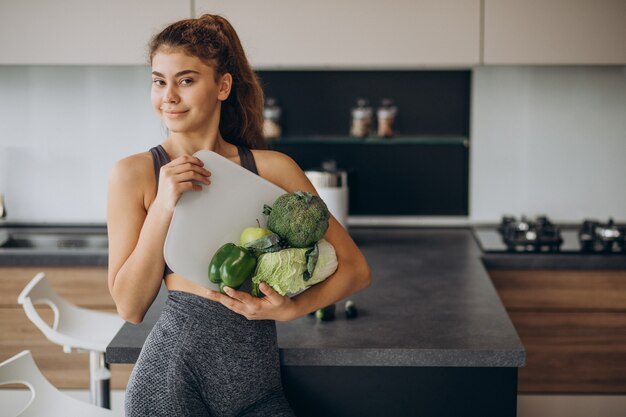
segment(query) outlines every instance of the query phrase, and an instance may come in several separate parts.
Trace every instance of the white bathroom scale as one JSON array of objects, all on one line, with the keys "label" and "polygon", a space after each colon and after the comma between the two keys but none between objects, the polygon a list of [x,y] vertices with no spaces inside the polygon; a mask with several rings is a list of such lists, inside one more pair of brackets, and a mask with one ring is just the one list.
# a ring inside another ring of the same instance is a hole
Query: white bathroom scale
[{"label": "white bathroom scale", "polygon": [[267,216],[262,212],[265,204],[272,206],[275,200],[287,191],[239,165],[216,153],[208,150],[200,150],[193,155],[202,160],[205,168],[211,172],[210,185],[202,184],[202,191],[190,191],[183,193],[176,206],[164,245],[164,258],[169,267],[176,273],[206,288],[218,289],[218,285],[211,283],[208,279],[208,267],[214,253],[224,244],[230,242],[239,245],[240,233],[247,227],[256,227],[258,218],[261,227],[266,227]]}]

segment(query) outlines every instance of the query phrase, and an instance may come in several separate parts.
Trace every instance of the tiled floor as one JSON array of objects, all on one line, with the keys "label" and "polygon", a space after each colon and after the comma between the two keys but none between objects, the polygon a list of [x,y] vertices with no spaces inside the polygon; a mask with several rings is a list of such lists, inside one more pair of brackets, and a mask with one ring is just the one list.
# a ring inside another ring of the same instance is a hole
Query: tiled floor
[{"label": "tiled floor", "polygon": [[[626,396],[589,396],[519,395],[518,400],[518,417],[626,417]],[[0,390],[0,404],[3,416],[11,417],[16,415],[28,401],[29,395],[26,390]],[[111,404],[113,410],[123,411],[124,391],[112,391]],[[89,393],[85,391],[77,391],[63,390],[66,394],[84,401],[89,401]]]}]

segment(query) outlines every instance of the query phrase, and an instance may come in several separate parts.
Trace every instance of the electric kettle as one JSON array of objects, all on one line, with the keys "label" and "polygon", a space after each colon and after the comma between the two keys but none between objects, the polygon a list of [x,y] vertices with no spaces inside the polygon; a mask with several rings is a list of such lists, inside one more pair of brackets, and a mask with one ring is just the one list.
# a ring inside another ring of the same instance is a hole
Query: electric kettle
[{"label": "electric kettle", "polygon": [[320,197],[326,204],[330,212],[344,228],[347,228],[347,221],[349,209],[348,204],[348,195],[347,172],[342,170],[337,170],[334,161],[330,161],[323,164],[322,170],[308,170],[304,173],[309,179],[317,191]]}]

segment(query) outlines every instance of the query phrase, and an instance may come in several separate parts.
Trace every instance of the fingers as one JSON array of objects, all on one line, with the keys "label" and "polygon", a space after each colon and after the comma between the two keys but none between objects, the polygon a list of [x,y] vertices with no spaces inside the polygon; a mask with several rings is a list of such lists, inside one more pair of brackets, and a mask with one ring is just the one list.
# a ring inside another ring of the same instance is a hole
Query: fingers
[{"label": "fingers", "polygon": [[190,164],[200,166],[198,167],[203,167],[204,165],[203,161],[196,157],[189,155],[183,155],[171,161],[166,165],[169,165],[173,167],[182,165],[186,164]]},{"label": "fingers", "polygon": [[256,298],[245,292],[235,290],[229,287],[224,287],[225,290],[228,295],[228,296],[245,304],[251,304],[251,301]]},{"label": "fingers", "polygon": [[186,162],[178,165],[173,165],[168,167],[173,175],[179,174],[187,172],[195,172],[199,174],[207,177],[211,175],[211,172],[200,165],[190,162]]},{"label": "fingers", "polygon": [[[205,291],[207,298],[220,303],[231,310],[246,317],[249,320],[267,319],[272,317],[272,313],[268,313],[268,303],[273,304],[272,300],[266,300],[255,297],[245,292],[235,290],[229,287],[224,287],[226,295],[216,291],[210,290]],[[283,297],[274,291],[273,296],[278,298],[278,302],[274,299],[277,306],[281,304]],[[269,309],[274,309],[274,304]]]},{"label": "fingers", "polygon": [[211,172],[203,167],[204,163],[198,158],[188,155],[184,155],[161,167],[161,172],[160,176],[163,182],[169,182],[173,188],[178,194],[189,190],[200,191],[202,188],[201,184],[209,185],[211,182],[209,179]]},{"label": "fingers", "polygon": [[235,290],[229,287],[224,287],[224,289],[231,301],[226,301],[225,306],[238,313],[243,315],[249,320],[259,319],[258,315],[261,311],[261,300],[244,292]]},{"label": "fingers", "polygon": [[173,175],[192,170],[206,176],[211,176],[211,172],[204,168],[204,162],[200,159],[194,156],[188,155],[182,155],[162,167],[166,168]]},{"label": "fingers", "polygon": [[261,282],[259,286],[260,289],[270,302],[275,305],[281,305],[285,298],[278,293],[269,285],[264,282]]},{"label": "fingers", "polygon": [[243,304],[239,300],[232,298],[217,291],[207,289],[206,294],[207,298],[220,303],[231,310],[240,314],[245,315],[242,309]]},{"label": "fingers", "polygon": [[206,176],[196,172],[192,171],[187,171],[173,176],[174,182],[180,183],[192,181],[197,181],[209,185],[210,181]]},{"label": "fingers", "polygon": [[203,161],[197,158],[188,155],[184,155],[180,157],[175,159],[164,165],[162,165],[161,170],[168,174],[172,175],[191,170],[201,171],[205,170]]}]

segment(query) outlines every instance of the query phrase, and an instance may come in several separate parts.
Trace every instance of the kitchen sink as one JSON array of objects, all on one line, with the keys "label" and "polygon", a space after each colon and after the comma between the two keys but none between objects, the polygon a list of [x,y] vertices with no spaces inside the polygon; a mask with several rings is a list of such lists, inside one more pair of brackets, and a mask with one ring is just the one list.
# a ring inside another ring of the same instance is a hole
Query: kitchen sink
[{"label": "kitchen sink", "polygon": [[67,250],[104,250],[108,249],[108,241],[105,229],[99,228],[61,228],[49,227],[51,228],[13,229],[0,229],[0,249],[48,250],[60,251]]}]

